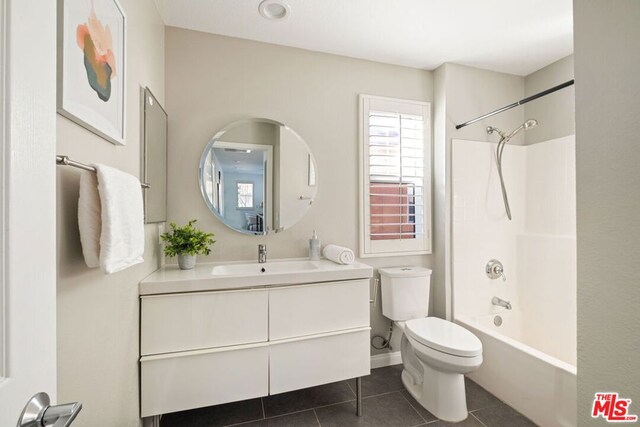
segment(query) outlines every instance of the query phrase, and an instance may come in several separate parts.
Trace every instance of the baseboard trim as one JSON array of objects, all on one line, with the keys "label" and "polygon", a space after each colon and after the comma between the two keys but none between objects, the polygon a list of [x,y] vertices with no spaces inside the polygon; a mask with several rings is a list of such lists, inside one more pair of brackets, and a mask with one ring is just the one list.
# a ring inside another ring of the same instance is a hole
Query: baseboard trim
[{"label": "baseboard trim", "polygon": [[395,351],[397,352],[392,352],[381,354],[371,356],[371,369],[379,368],[388,366],[397,365],[402,363],[401,355],[400,351]]}]

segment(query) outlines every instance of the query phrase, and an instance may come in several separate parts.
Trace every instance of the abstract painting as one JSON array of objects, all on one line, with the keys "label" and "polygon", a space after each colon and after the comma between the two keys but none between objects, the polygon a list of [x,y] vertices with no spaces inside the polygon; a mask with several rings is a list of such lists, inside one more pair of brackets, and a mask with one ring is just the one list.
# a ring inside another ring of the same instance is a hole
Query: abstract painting
[{"label": "abstract painting", "polygon": [[58,113],[64,116],[111,142],[125,145],[125,50],[126,18],[117,0],[58,0]]}]

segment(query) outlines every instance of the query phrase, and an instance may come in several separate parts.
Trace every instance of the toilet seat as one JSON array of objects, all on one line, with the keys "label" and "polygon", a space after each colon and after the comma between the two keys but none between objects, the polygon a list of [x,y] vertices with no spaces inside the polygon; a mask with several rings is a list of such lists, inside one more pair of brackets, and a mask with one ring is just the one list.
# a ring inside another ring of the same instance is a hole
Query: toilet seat
[{"label": "toilet seat", "polygon": [[448,354],[461,357],[474,357],[482,354],[482,343],[474,334],[460,326],[451,322],[435,317],[427,317],[407,321],[405,325],[405,333],[418,342],[432,349]]}]

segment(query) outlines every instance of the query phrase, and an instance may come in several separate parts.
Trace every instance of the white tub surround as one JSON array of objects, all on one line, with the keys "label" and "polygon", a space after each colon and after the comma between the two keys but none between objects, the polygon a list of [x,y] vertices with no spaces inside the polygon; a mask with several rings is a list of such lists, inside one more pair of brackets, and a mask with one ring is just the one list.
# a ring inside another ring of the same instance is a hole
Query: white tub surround
[{"label": "white tub surround", "polygon": [[[370,371],[369,336],[369,280],[372,275],[372,268],[363,264],[343,266],[327,261],[289,261],[254,264],[199,265],[194,271],[180,271],[174,266],[164,267],[141,282],[141,413],[143,417],[264,396],[368,375]],[[256,272],[255,265],[266,270]]]},{"label": "white tub surround", "polygon": [[[453,140],[452,187],[453,191],[452,222],[454,320],[480,337],[484,351],[484,364],[469,377],[541,426],[576,426],[576,244],[575,173],[575,136],[569,136],[528,146],[505,146],[503,160],[503,174],[513,217],[510,222],[506,217],[495,160],[496,143]],[[489,278],[485,272],[487,261],[497,259],[503,264],[506,280]],[[493,296],[508,301],[512,309],[492,304]]]},{"label": "white tub surround", "polygon": [[[553,356],[526,343],[527,334],[521,313],[504,313],[472,317],[461,316],[455,320],[458,323],[475,334],[482,341],[484,361],[482,367],[468,376],[500,399],[518,410],[539,425],[565,427],[576,426],[576,366]],[[494,325],[495,316],[500,316],[503,324],[499,327]]]}]

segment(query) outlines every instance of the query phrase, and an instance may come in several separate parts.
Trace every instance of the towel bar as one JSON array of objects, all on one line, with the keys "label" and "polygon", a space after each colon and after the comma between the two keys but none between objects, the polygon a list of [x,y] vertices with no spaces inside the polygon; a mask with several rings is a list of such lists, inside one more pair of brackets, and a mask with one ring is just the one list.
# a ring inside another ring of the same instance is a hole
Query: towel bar
[{"label": "towel bar", "polygon": [[[72,160],[68,156],[62,155],[56,155],[56,164],[61,165],[70,166],[96,173],[96,169],[94,167]],[[151,188],[150,184],[142,182],[141,183],[142,188],[145,189]]]}]

